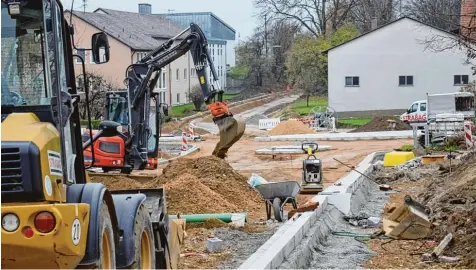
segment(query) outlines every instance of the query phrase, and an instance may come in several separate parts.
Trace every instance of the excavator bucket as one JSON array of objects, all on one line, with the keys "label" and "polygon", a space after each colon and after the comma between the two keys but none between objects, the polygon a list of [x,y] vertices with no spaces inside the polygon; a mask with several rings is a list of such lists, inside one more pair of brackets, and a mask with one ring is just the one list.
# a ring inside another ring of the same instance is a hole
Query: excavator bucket
[{"label": "excavator bucket", "polygon": [[225,158],[228,150],[243,136],[246,126],[244,119],[237,117],[226,117],[228,118],[221,119],[216,121],[219,131],[220,140],[217,144],[212,154],[220,158]]},{"label": "excavator bucket", "polygon": [[415,201],[411,197],[407,195],[404,200],[404,203],[395,209],[388,217],[383,219],[383,228],[385,235],[397,239],[407,239],[411,240],[424,238],[428,236],[430,232],[430,228],[431,224],[429,220],[430,209]]}]

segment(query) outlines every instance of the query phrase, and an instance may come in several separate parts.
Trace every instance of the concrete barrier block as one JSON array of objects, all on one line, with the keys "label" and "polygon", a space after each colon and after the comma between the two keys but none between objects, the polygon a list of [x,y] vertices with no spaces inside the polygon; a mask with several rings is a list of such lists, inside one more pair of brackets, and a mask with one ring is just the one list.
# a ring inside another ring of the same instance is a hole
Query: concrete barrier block
[{"label": "concrete barrier block", "polygon": [[289,241],[285,246],[283,250],[283,254],[284,258],[282,259],[285,259],[289,257],[289,256],[295,248],[296,246],[296,242],[294,241]]},{"label": "concrete barrier block", "polygon": [[270,265],[269,268],[270,269],[278,269],[278,268],[283,262],[285,258],[284,255],[284,251],[280,251],[272,260]]},{"label": "concrete barrier block", "polygon": [[344,193],[342,194],[330,195],[328,199],[329,199],[329,203],[333,205],[340,211],[345,215],[349,213],[350,211],[350,205],[352,193]]}]

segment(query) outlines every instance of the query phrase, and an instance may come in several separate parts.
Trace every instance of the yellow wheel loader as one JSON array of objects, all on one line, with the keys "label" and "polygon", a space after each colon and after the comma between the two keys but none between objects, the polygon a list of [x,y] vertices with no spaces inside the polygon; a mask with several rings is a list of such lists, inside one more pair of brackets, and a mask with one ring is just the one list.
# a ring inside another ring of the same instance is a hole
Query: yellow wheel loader
[{"label": "yellow wheel loader", "polygon": [[[54,0],[2,0],[1,31],[2,82],[1,105],[2,121],[1,130],[1,224],[2,268],[96,268],[103,269],[126,268],[176,268],[179,255],[179,245],[183,239],[184,221],[168,221],[164,190],[160,188],[142,190],[108,191],[103,184],[90,183],[84,166],[83,149],[101,137],[119,136],[121,124],[111,121],[102,121],[99,130],[84,146],[81,139],[80,119],[77,107],[82,96],[76,90],[73,61],[74,57],[83,62],[83,74],[85,78],[85,97],[88,104],[89,92],[83,57],[73,54],[72,29],[65,19],[61,2]],[[92,36],[91,50],[95,63],[100,64],[109,61],[109,48],[107,36],[101,32]]]}]

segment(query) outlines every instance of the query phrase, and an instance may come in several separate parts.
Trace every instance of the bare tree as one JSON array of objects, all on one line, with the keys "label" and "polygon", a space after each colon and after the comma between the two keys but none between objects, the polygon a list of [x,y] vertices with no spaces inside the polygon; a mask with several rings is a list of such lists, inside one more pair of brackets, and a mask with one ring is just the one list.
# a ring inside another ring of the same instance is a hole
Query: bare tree
[{"label": "bare tree", "polygon": [[388,23],[396,19],[397,15],[397,10],[399,7],[400,2],[395,0],[359,0],[358,5],[354,5],[351,10],[350,15],[348,20],[352,23],[358,28],[360,32],[367,32],[372,30],[372,20],[376,20],[377,24],[376,26],[380,26]]},{"label": "bare tree", "polygon": [[254,0],[254,3],[257,8],[261,9],[263,14],[269,15],[273,20],[280,19],[288,20],[299,23],[301,27],[316,37],[326,33],[329,22],[333,32],[344,23],[350,10],[360,0]]},{"label": "bare tree", "polygon": [[[428,38],[421,42],[425,45],[425,49],[436,52],[449,51],[463,51],[466,55],[466,64],[473,70],[473,74],[476,74],[476,64],[472,62],[476,57],[476,11],[472,9],[476,0],[463,1],[457,0],[421,0],[421,2],[414,0],[409,0],[410,7],[406,7],[407,10],[412,9],[416,12],[412,16],[419,20],[446,31],[446,33],[442,32],[435,32]],[[464,5],[468,4],[468,9],[462,14],[460,5]]]},{"label": "bare tree", "polygon": [[[105,79],[104,79],[102,75],[95,73],[88,73],[87,71],[86,75],[89,83],[89,107],[92,120],[99,120],[103,116],[105,108],[105,98],[107,92],[115,90],[112,84]],[[86,104],[86,100],[81,100],[79,106],[79,112],[81,119],[86,119],[87,115]],[[79,75],[77,78],[78,91],[84,91],[84,87],[83,76]]]},{"label": "bare tree", "polygon": [[441,29],[449,31],[453,30],[458,29],[459,22],[460,18],[460,14],[461,0],[408,0],[404,6],[403,10],[404,14],[420,21]]},{"label": "bare tree", "polygon": [[270,38],[270,44],[272,49],[271,60],[271,80],[278,85],[286,81],[286,73],[285,64],[287,55],[294,42],[296,34],[300,33],[300,25],[297,23],[283,21],[285,22],[282,22],[277,21],[270,26],[272,26],[269,34]]}]

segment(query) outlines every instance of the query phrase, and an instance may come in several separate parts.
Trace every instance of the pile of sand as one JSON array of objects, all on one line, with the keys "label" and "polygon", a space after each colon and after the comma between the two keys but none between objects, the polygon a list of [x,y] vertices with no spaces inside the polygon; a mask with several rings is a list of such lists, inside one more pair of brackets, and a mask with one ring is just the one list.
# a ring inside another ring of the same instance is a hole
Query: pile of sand
[{"label": "pile of sand", "polygon": [[104,176],[94,176],[90,178],[91,182],[104,184],[108,189],[113,190],[117,190],[138,189],[144,187],[141,183],[133,179],[123,176],[119,176],[121,175],[114,176],[112,173],[110,176],[105,174]]},{"label": "pile of sand", "polygon": [[303,134],[310,134],[317,133],[312,129],[308,127],[308,126],[301,122],[296,120],[288,120],[286,121],[280,122],[276,127],[269,131],[268,130],[268,135],[284,135]]},{"label": "pile of sand", "polygon": [[386,116],[382,117],[376,117],[374,118],[368,123],[349,132],[362,132],[383,131],[389,131],[393,129],[389,128],[390,122],[387,120],[392,120],[396,122],[396,126],[394,130],[411,130],[411,126],[393,117],[389,117]]},{"label": "pile of sand", "polygon": [[235,212],[240,211],[238,207],[231,203],[227,202],[227,199],[220,194],[215,192],[191,174],[185,173],[164,185],[166,192],[167,208],[168,214],[187,213],[216,213]]},{"label": "pile of sand", "polygon": [[150,182],[143,184],[137,181],[124,176],[95,176],[90,179],[93,182],[103,183],[109,190],[116,190],[164,187],[166,192],[167,209],[170,214],[180,213],[185,214],[208,213],[241,212],[259,211],[263,201],[258,193],[247,185],[247,178],[236,172],[233,169],[228,163],[223,160],[213,156],[208,156],[195,159],[181,159],[170,163],[167,167],[163,169],[163,174]]},{"label": "pile of sand", "polygon": [[228,163],[223,160],[213,156],[208,156],[195,159],[181,159],[171,163],[167,167],[163,169],[163,174],[146,186],[151,187],[164,186],[166,190],[169,211],[174,211],[187,214],[200,213],[211,213],[244,211],[244,212],[257,210],[263,202],[258,193],[248,186],[247,182],[247,178],[236,172],[233,169]]}]

